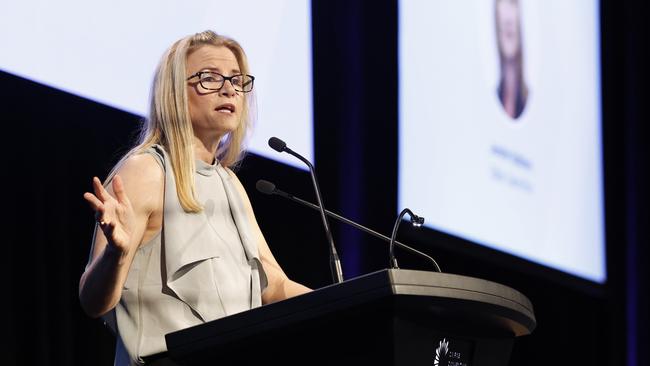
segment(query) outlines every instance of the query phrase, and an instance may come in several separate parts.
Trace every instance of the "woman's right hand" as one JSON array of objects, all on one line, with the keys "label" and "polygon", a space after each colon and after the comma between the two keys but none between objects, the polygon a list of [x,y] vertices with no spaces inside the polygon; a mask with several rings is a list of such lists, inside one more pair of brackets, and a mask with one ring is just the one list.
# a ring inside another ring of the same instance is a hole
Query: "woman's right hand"
[{"label": "woman's right hand", "polygon": [[107,240],[109,249],[114,250],[121,254],[128,252],[132,240],[134,223],[134,210],[125,192],[123,183],[119,175],[115,175],[112,184],[112,190],[116,196],[114,197],[103,186],[100,180],[96,177],[93,178],[93,182],[94,194],[88,192],[84,193],[84,197],[95,212],[96,219],[101,229]]},{"label": "woman's right hand", "polygon": [[149,240],[162,229],[162,213],[164,201],[164,171],[152,154],[137,154],[126,159],[120,166],[110,185],[103,187],[99,178],[93,177],[93,193],[84,193],[84,198],[95,212],[95,217],[101,230],[97,229],[91,249],[91,258],[80,280],[79,295],[82,308],[90,317],[98,317],[113,309],[119,301],[134,257],[140,244]]}]

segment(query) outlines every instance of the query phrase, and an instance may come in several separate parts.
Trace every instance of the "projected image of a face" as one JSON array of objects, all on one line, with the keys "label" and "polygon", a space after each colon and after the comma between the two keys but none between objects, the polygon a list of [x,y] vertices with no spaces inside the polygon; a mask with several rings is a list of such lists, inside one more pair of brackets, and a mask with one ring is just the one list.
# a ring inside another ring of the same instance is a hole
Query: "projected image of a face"
[{"label": "projected image of a face", "polygon": [[515,61],[515,57],[520,51],[520,36],[519,5],[517,0],[496,0],[496,8],[497,32],[501,54],[503,58],[509,61]]},{"label": "projected image of a face", "polygon": [[523,72],[523,53],[520,10],[520,5],[518,0],[495,0],[495,18],[500,67],[500,80],[497,91],[500,100],[506,113],[513,119],[518,119],[523,112],[528,96],[528,88],[525,82]]}]

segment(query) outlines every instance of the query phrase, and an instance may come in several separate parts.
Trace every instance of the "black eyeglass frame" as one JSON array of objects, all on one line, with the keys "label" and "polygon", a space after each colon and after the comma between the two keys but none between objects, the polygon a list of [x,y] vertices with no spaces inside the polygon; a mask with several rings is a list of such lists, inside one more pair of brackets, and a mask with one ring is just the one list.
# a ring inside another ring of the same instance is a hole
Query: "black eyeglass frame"
[{"label": "black eyeglass frame", "polygon": [[[186,79],[186,82],[196,77],[200,78],[199,79],[199,83],[204,89],[209,90],[215,90],[217,91],[222,89],[226,81],[229,81],[235,90],[239,92],[246,93],[250,92],[253,90],[255,78],[253,75],[245,74],[237,74],[229,76],[225,76],[217,72],[211,71],[200,71],[194,74],[193,74]],[[203,85],[201,76],[204,74],[214,74],[219,75],[222,79],[222,85],[216,89],[212,88],[208,88]],[[241,76],[246,76],[252,79],[251,80],[250,84],[252,84],[250,90],[247,91],[238,89],[238,88],[232,81],[232,79]]]}]

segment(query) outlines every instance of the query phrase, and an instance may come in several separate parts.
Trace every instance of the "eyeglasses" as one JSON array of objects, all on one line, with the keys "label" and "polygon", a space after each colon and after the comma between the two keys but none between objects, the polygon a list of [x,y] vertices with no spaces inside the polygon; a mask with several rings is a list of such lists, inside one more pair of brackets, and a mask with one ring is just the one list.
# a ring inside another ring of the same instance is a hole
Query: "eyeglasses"
[{"label": "eyeglasses", "polygon": [[198,77],[200,85],[207,90],[219,90],[223,87],[226,80],[228,80],[236,91],[246,93],[252,91],[255,77],[251,75],[242,74],[234,75],[228,77],[215,72],[207,71],[200,71],[185,79],[188,81],[193,78]]}]

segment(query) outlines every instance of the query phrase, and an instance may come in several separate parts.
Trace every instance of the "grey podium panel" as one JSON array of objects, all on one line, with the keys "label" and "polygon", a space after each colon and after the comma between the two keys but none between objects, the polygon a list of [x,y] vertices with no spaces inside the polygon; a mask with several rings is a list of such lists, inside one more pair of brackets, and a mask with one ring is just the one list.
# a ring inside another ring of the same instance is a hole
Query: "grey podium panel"
[{"label": "grey podium panel", "polygon": [[532,333],[536,325],[532,304],[524,295],[509,287],[481,279],[444,273],[394,269],[386,269],[322,288],[300,296],[168,334],[166,338],[169,356],[179,364],[197,365],[208,364],[256,364],[273,360],[288,364],[350,364],[491,366],[507,364],[514,338]]}]

